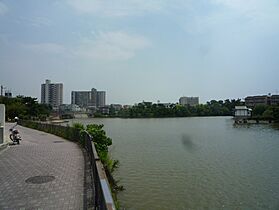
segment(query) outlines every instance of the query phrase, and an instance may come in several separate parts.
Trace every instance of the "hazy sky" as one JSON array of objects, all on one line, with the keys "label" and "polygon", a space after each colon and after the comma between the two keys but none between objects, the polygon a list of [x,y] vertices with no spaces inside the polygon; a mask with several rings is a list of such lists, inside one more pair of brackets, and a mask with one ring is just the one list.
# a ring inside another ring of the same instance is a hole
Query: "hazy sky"
[{"label": "hazy sky", "polygon": [[211,99],[242,98],[248,95],[274,93],[279,92],[279,0],[273,0],[89,0],[46,0],[42,1],[34,0],[0,0],[0,83],[16,94],[28,95],[40,98],[40,85],[47,79],[64,84],[64,103],[70,103],[70,95],[72,90],[89,90],[93,88],[107,91],[107,103],[133,104],[143,100],[147,101],[176,102],[180,96],[199,96],[202,103]]}]

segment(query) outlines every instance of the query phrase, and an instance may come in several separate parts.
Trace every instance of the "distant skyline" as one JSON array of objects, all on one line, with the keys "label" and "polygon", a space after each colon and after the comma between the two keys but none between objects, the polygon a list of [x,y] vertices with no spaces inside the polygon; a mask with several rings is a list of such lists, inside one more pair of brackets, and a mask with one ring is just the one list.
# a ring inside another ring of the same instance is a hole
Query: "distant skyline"
[{"label": "distant skyline", "polygon": [[39,1],[33,0],[22,1],[12,0],[0,0],[0,84],[6,87],[15,95],[19,94],[35,97],[40,100],[40,86],[48,79],[55,83],[64,83],[64,103],[71,103],[71,91],[78,90],[88,90],[95,88],[106,91],[107,95],[107,103],[133,104],[142,101],[178,102],[180,96],[198,96],[201,104],[212,99],[243,98],[249,95],[278,94],[279,88],[278,82],[279,74],[279,1],[275,0],[158,0],[52,0]]}]

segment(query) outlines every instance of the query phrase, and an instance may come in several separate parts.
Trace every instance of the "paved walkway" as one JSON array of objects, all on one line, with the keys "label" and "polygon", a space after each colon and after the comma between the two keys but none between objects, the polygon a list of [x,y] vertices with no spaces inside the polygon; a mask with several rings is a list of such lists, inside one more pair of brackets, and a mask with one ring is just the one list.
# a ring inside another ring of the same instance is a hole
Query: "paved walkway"
[{"label": "paved walkway", "polygon": [[[84,209],[84,157],[82,152],[78,145],[53,135],[30,129],[19,126],[17,127],[22,137],[21,145],[11,145],[6,149],[0,152],[0,210],[11,209],[20,209],[24,210],[35,209],[47,210],[52,209]],[[7,127],[12,126],[9,123]]]}]

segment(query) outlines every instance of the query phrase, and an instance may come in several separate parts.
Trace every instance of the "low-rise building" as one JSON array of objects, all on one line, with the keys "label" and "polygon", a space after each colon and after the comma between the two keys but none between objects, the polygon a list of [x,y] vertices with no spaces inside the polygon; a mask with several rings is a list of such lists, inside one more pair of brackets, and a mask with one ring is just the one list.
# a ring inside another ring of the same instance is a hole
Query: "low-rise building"
[{"label": "low-rise building", "polygon": [[59,106],[59,111],[64,112],[78,112],[85,111],[85,109],[80,108],[78,105],[74,104],[63,104]]},{"label": "low-rise building", "polygon": [[157,103],[157,105],[163,107],[167,108],[171,108],[171,105],[173,104],[169,103]]},{"label": "low-rise building", "polygon": [[279,95],[272,95],[270,98],[270,105],[279,105]]},{"label": "low-rise building", "polygon": [[245,98],[245,105],[249,107],[253,107],[257,105],[278,105],[279,103],[279,95],[262,95],[258,96],[249,96]]},{"label": "low-rise building", "polygon": [[123,105],[123,109],[128,109],[134,107],[131,105]]},{"label": "low-rise building", "polygon": [[120,104],[111,104],[110,107],[114,109],[116,111],[120,111],[122,109],[122,105]]},{"label": "low-rise building", "polygon": [[249,96],[245,98],[245,105],[249,107],[253,107],[257,105],[268,105],[269,103],[268,96],[266,95],[262,95],[260,96]]},{"label": "low-rise building", "polygon": [[195,106],[199,104],[199,97],[187,97],[183,96],[185,97],[180,97],[179,102],[179,104],[184,106],[186,105]]},{"label": "low-rise building", "polygon": [[98,109],[100,113],[107,115],[109,114],[110,107],[108,106],[102,106],[104,107],[99,107],[99,109]]},{"label": "low-rise building", "polygon": [[236,106],[235,109],[234,114],[235,118],[241,119],[245,119],[251,117],[252,111],[252,109],[248,108],[245,106]]}]

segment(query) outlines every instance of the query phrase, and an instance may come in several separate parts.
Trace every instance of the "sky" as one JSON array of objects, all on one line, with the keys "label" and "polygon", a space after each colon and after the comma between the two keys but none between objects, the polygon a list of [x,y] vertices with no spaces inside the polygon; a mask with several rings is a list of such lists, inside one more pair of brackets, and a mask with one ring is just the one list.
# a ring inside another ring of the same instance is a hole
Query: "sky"
[{"label": "sky", "polygon": [[177,102],[181,96],[199,96],[202,103],[212,99],[221,99],[244,98],[249,95],[278,94],[279,88],[279,0],[113,0],[27,0],[23,1],[13,0],[0,0],[0,84],[4,86],[15,95],[19,94],[34,97],[40,99],[40,88],[47,78],[54,83],[64,83],[64,103],[70,103],[71,90],[89,90],[93,88],[106,91],[107,97],[107,104],[115,103],[130,104],[146,101]]}]

